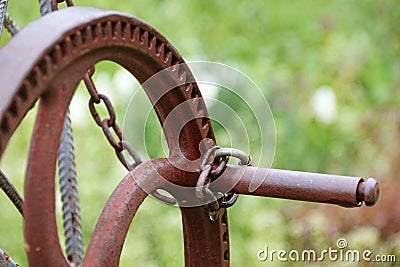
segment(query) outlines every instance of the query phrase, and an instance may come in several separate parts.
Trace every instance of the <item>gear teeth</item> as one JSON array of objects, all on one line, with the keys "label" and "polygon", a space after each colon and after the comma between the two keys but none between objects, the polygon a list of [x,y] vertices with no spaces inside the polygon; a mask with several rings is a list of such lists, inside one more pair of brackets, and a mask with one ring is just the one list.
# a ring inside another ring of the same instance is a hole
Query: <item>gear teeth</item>
[{"label": "gear teeth", "polygon": [[48,55],[46,55],[45,58],[44,62],[45,62],[46,73],[47,75],[50,70],[52,66],[51,57]]},{"label": "gear teeth", "polygon": [[[172,54],[171,62],[171,66],[175,66],[175,67],[178,71],[179,74],[179,63],[180,63],[178,59],[176,58],[174,54]],[[179,79],[179,75],[178,73],[178,77]]]},{"label": "gear teeth", "polygon": [[84,39],[84,44],[85,44],[92,41],[93,40],[93,36],[92,27],[89,26],[88,25],[84,31],[83,37]]},{"label": "gear teeth", "polygon": [[128,23],[124,23],[122,26],[122,38],[125,39],[132,39],[131,30],[131,25]]},{"label": "gear teeth", "polygon": [[49,55],[46,55],[42,61],[40,62],[39,67],[41,71],[44,74],[42,75],[47,75],[49,73],[51,66],[51,59]]},{"label": "gear teeth", "polygon": [[66,37],[64,42],[62,43],[61,44],[63,58],[64,57],[68,55],[71,54],[71,53],[73,49],[72,48],[72,42],[70,37],[68,37],[70,36]]},{"label": "gear teeth", "polygon": [[209,131],[209,122],[208,118],[204,117],[203,118],[201,122],[201,126],[200,130],[202,134],[203,137],[206,137],[208,135]]},{"label": "gear teeth", "polygon": [[104,38],[108,38],[112,37],[112,26],[111,21],[107,21],[105,24],[104,30],[104,34],[103,36]]},{"label": "gear teeth", "polygon": [[11,103],[11,104],[9,108],[10,113],[13,118],[14,116],[14,118],[18,116],[18,110],[20,105],[22,101],[19,97],[15,97]]},{"label": "gear teeth", "polygon": [[114,38],[121,39],[122,35],[121,22],[119,21],[115,22],[113,22],[112,25],[112,33]]},{"label": "gear teeth", "polygon": [[31,78],[31,82],[33,87],[36,87],[41,84],[43,77],[43,76],[38,66],[35,66],[33,69],[33,77]]},{"label": "gear teeth", "polygon": [[156,44],[156,52],[157,56],[163,57],[164,55],[165,44],[162,42],[160,42]]},{"label": "gear teeth", "polygon": [[52,54],[53,61],[54,59],[54,64],[53,64],[56,68],[57,66],[57,64],[62,61],[63,58],[61,46],[58,44],[56,44]]},{"label": "gear teeth", "polygon": [[94,40],[96,39],[103,38],[103,30],[101,24],[102,23],[97,23],[95,27],[94,34]]},{"label": "gear teeth", "polygon": [[[179,79],[180,81],[184,81],[185,83],[187,75],[186,71],[184,71],[180,74],[179,75]],[[182,69],[182,68],[183,67],[179,68]],[[179,74],[179,71],[178,72]]]},{"label": "gear teeth", "polygon": [[195,114],[197,114],[199,106],[199,98],[193,98],[188,100],[192,109]]},{"label": "gear teeth", "polygon": [[132,40],[135,41],[140,42],[140,28],[137,26],[133,29],[132,34]]},{"label": "gear teeth", "polygon": [[171,66],[172,64],[171,65],[172,61],[172,53],[169,51],[167,51],[164,56],[164,62],[167,66]]},{"label": "gear teeth", "polygon": [[30,91],[30,87],[31,89],[29,82],[25,80],[22,85],[20,90],[18,92],[18,96],[24,101],[28,99],[28,91]]},{"label": "gear teeth", "polygon": [[202,130],[206,130],[206,136],[209,130],[209,119],[205,117],[204,117],[202,121]]},{"label": "gear teeth", "polygon": [[205,110],[203,106],[203,102],[202,102],[200,97],[196,97],[188,100],[191,107],[193,111],[196,115],[196,119],[195,120],[200,130],[203,137],[206,137],[209,131],[209,120],[205,115]]},{"label": "gear teeth", "polygon": [[203,107],[202,108],[202,104],[199,104],[197,110],[196,114],[198,118],[199,117],[203,118],[205,114],[205,111]]},{"label": "gear teeth", "polygon": [[183,70],[183,66],[179,64],[179,63],[174,56],[172,56],[171,69],[174,79],[179,83],[177,84],[181,84],[181,82],[185,83],[186,76],[185,71],[181,71]]},{"label": "gear teeth", "polygon": [[78,49],[82,47],[83,44],[82,35],[80,31],[76,32],[72,37],[72,43],[74,47],[78,48]]},{"label": "gear teeth", "polygon": [[156,48],[157,38],[154,36],[152,36],[148,39],[150,39],[148,46],[151,51],[155,53],[156,53]]},{"label": "gear teeth", "polygon": [[9,124],[9,115],[7,111],[6,113],[4,113],[0,126],[1,133],[2,132],[6,134],[8,133],[10,129]]},{"label": "gear teeth", "polygon": [[143,30],[143,31],[140,32],[140,36],[139,38],[140,42],[143,46],[148,47],[149,45],[148,40],[149,42],[148,38],[149,38],[148,32]]},{"label": "gear teeth", "polygon": [[187,84],[186,83],[185,91],[188,97],[190,98],[193,90],[193,84],[191,83]]},{"label": "gear teeth", "polygon": [[224,260],[230,261],[229,260],[229,235],[228,226],[227,215],[226,210],[222,209],[221,212],[223,214],[220,214],[221,220],[221,228],[222,240],[222,249],[224,252]]}]

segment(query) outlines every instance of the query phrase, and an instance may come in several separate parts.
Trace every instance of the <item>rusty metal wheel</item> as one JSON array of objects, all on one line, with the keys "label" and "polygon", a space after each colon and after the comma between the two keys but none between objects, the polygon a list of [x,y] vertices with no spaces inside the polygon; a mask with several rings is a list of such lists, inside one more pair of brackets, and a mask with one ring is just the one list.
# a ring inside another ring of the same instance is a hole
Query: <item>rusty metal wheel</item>
[{"label": "rusty metal wheel", "polygon": [[[175,65],[167,83],[158,83],[158,89],[166,93],[160,97],[158,91],[144,88],[156,111],[162,125],[173,108],[183,103],[190,103],[182,112],[182,118],[191,112],[196,119],[184,123],[184,128],[164,127],[164,131],[170,151],[169,159],[156,159],[143,163],[131,171],[115,190],[105,207],[96,226],[82,266],[117,266],[127,231],[138,208],[148,194],[135,182],[145,179],[153,189],[163,188],[163,184],[153,179],[156,174],[168,177],[169,181],[184,186],[195,186],[199,175],[197,170],[189,168],[183,170],[177,167],[184,160],[198,160],[201,154],[198,145],[203,144],[207,148],[207,143],[201,143],[204,139],[215,140],[207,112],[198,87],[180,55],[164,37],[148,24],[122,13],[85,7],[71,7],[45,16],[29,25],[14,37],[0,52],[0,62],[8,67],[2,70],[0,80],[2,100],[0,104],[0,155],[2,154],[11,136],[31,107],[39,100],[38,113],[32,138],[25,181],[24,230],[26,249],[30,266],[69,266],[60,248],[55,216],[55,177],[57,152],[65,114],[77,86],[90,67],[101,60],[111,60],[125,68],[142,84],[155,73]],[[229,265],[228,221],[225,209],[221,209],[219,219],[213,223],[204,214],[204,207],[182,207],[186,266],[222,266]],[[170,90],[171,83],[182,84]]]}]

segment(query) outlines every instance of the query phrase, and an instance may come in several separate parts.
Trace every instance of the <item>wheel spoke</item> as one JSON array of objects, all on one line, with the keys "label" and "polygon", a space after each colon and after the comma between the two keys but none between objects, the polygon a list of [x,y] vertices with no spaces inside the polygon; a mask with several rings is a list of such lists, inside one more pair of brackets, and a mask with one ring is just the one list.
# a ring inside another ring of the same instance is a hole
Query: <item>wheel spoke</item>
[{"label": "wheel spoke", "polygon": [[148,195],[136,182],[138,180],[144,180],[149,181],[150,185],[154,191],[162,185],[150,181],[159,181],[156,177],[165,173],[172,174],[171,165],[167,159],[156,159],[143,163],[131,171],[122,181],[117,187],[106,204],[101,214],[91,239],[83,265],[84,266],[118,266],[123,244],[133,218],[141,204]]},{"label": "wheel spoke", "polygon": [[2,171],[0,169],[0,186],[5,193],[22,215],[23,215],[23,200],[21,196],[18,192],[14,186]]}]

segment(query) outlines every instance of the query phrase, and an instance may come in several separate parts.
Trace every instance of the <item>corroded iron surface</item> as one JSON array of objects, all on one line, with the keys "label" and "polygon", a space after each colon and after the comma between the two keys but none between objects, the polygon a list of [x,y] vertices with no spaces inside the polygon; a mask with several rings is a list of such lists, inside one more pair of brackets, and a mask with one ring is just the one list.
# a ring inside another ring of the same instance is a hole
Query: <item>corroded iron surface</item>
[{"label": "corroded iron surface", "polygon": [[[123,66],[143,84],[151,77],[162,70],[172,67],[172,71],[154,86],[143,86],[155,109],[165,134],[170,153],[169,158],[150,160],[135,167],[117,187],[104,208],[97,224],[84,259],[83,266],[117,266],[128,229],[140,205],[150,192],[160,188],[168,191],[168,183],[185,187],[195,187],[199,179],[199,168],[201,155],[216,143],[205,105],[193,76],[180,55],[164,37],[148,24],[122,13],[82,7],[71,7],[45,16],[23,29],[0,52],[0,62],[8,66],[0,74],[0,156],[4,151],[9,139],[30,108],[40,99],[38,112],[30,149],[25,185],[24,224],[26,249],[30,266],[68,266],[60,247],[55,218],[55,177],[57,153],[65,115],[72,97],[79,82],[93,65],[102,60],[111,60]],[[242,166],[226,165],[227,160],[221,162],[220,176],[209,192],[225,192],[337,204],[347,207],[360,205],[363,201],[368,205],[373,205],[379,196],[379,185],[371,178],[365,181],[361,178],[307,173]],[[229,266],[229,248],[228,219],[226,209],[221,208],[215,221],[210,220],[205,214],[206,206],[185,207],[181,205],[186,266]],[[263,183],[254,191],[249,190],[251,181],[255,176],[263,178]],[[174,127],[167,119],[174,112],[174,119],[181,122],[182,127]],[[186,199],[172,193],[179,204]],[[115,141],[115,147],[122,145]],[[216,173],[216,169],[208,171]]]},{"label": "corroded iron surface", "polygon": [[[63,121],[70,100],[79,81],[90,66],[103,59],[115,61],[132,73],[140,82],[144,82],[152,75],[163,69],[184,62],[180,55],[165,38],[150,26],[141,21],[123,14],[91,8],[72,7],[45,16],[29,25],[0,51],[1,62],[7,62],[9,71],[3,72],[0,78],[2,101],[0,105],[1,120],[0,125],[0,152],[3,152],[8,140],[24,116],[37,100],[41,98],[30,151],[25,188],[25,226],[26,248],[29,261],[32,266],[67,266],[59,245],[54,212],[55,207],[54,184],[56,158]],[[179,147],[182,154],[189,159],[200,158],[199,143],[204,137],[215,139],[197,85],[193,82],[170,90],[154,105],[161,124],[173,108],[190,99],[195,99],[192,112],[196,114],[201,108],[205,117],[187,123],[183,129],[164,129],[167,138],[173,136],[179,135],[179,144],[174,143],[173,137],[168,143],[172,152]],[[197,214],[203,214],[203,209],[199,207],[181,210],[185,226],[185,253],[188,265],[221,265],[227,261],[227,241],[222,237],[227,235],[227,224],[220,221],[213,223],[186,214],[198,210]],[[191,75],[188,69],[177,68],[171,81],[184,79]],[[206,232],[212,242],[202,241],[204,232],[199,233],[191,230],[191,225],[200,225]],[[183,178],[185,184],[196,184],[196,176],[190,181],[191,174]],[[200,249],[208,257],[198,257]],[[153,92],[146,92],[152,98]],[[26,40],[36,40],[27,44]],[[121,224],[122,218],[117,218]]]}]

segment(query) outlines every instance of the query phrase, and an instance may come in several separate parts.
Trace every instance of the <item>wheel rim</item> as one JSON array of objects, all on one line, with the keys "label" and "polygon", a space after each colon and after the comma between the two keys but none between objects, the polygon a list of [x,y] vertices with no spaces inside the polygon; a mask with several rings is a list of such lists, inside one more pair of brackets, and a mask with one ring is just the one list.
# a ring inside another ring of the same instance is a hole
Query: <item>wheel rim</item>
[{"label": "wheel rim", "polygon": [[[160,70],[176,65],[175,75],[171,80],[191,77],[190,71],[177,65],[184,62],[181,56],[163,36],[146,23],[121,13],[83,7],[72,7],[49,15],[29,25],[0,51],[0,60],[8,66],[0,78],[2,101],[0,105],[1,118],[0,125],[0,155],[2,154],[9,139],[25,115],[38,99],[41,99],[30,150],[25,185],[25,228],[26,249],[31,266],[67,266],[59,244],[55,216],[54,182],[57,151],[64,117],[77,84],[89,67],[102,60],[111,60],[121,65],[133,74],[141,84]],[[186,265],[194,266],[212,262],[218,265],[229,264],[227,217],[223,208],[219,221],[213,224],[204,216],[202,208],[182,208],[184,228]],[[191,160],[200,157],[199,144],[204,138],[215,140],[207,112],[196,83],[194,82],[171,90],[155,103],[155,108],[161,124],[174,107],[189,99],[197,99],[196,108],[190,112],[197,113],[199,106],[203,111],[203,117],[187,123],[182,131],[177,133],[174,128],[164,129],[171,152],[177,145],[185,157]],[[107,256],[113,256],[112,266],[117,264],[124,240],[112,244],[116,249]],[[197,175],[189,175],[185,181],[186,186],[195,185]],[[179,144],[168,142],[168,136],[180,135]],[[191,240],[204,234],[208,235],[204,242]],[[146,91],[150,99],[155,98],[151,91]],[[36,40],[31,44],[27,45],[26,40]],[[140,196],[136,203],[138,207],[142,200]],[[208,258],[201,257],[204,253],[208,253]],[[132,219],[126,218],[126,222]]]}]

